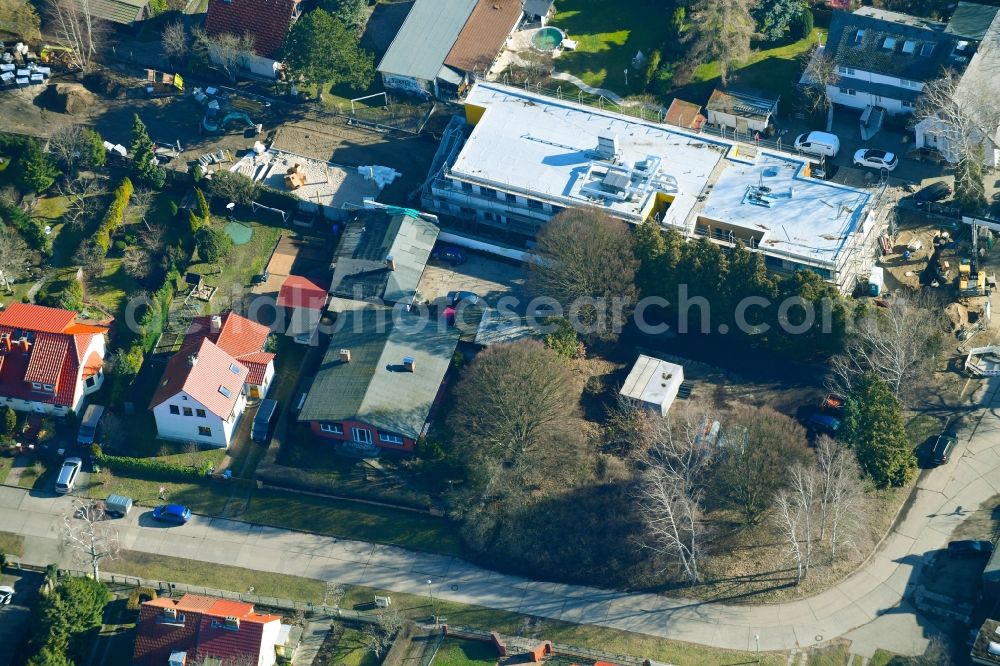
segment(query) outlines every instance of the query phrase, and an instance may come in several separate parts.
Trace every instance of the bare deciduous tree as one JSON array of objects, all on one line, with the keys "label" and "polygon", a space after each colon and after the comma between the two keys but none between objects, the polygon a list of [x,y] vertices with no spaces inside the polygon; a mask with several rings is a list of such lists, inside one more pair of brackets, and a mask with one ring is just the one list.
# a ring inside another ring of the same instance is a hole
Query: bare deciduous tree
[{"label": "bare deciduous tree", "polygon": [[9,292],[12,283],[22,278],[27,272],[30,266],[30,254],[27,245],[18,233],[7,227],[0,227],[0,280]]},{"label": "bare deciduous tree", "polygon": [[182,60],[190,51],[190,42],[183,23],[179,21],[168,23],[164,28],[161,37],[161,44],[164,54],[172,60]]},{"label": "bare deciduous tree", "polygon": [[249,56],[253,55],[255,44],[254,36],[249,32],[241,36],[229,33],[214,35],[200,34],[214,63],[220,67],[231,81],[235,82],[239,70]]},{"label": "bare deciduous tree", "polygon": [[926,132],[935,136],[938,149],[947,159],[955,164],[956,198],[968,208],[976,208],[986,202],[982,171],[985,143],[994,137],[1000,122],[1000,109],[995,102],[1000,86],[996,83],[999,72],[989,72],[987,76],[964,76],[954,71],[948,71],[940,78],[925,85],[919,98],[914,116],[916,121],[928,121]]},{"label": "bare deciduous tree", "polygon": [[652,438],[653,442],[643,459],[644,467],[643,478],[639,493],[639,508],[645,524],[645,541],[648,547],[665,557],[681,571],[692,584],[700,580],[699,566],[706,529],[703,519],[701,503],[704,491],[703,476],[713,460],[715,451],[706,435],[706,428],[714,422],[707,412],[691,407],[676,417],[655,419]]},{"label": "bare deciduous tree", "polygon": [[64,525],[62,533],[62,543],[80,563],[91,568],[95,580],[99,580],[100,566],[101,561],[116,559],[120,551],[120,547],[117,530],[107,521],[108,517],[103,507],[94,503],[88,503],[81,500],[74,500],[72,513],[64,517]]},{"label": "bare deciduous tree", "polygon": [[723,86],[727,85],[731,71],[742,62],[746,61],[752,53],[751,42],[756,35],[756,25],[751,13],[755,0],[701,0],[693,6],[690,35],[693,40],[691,55],[694,62],[707,62],[713,60],[718,62],[720,79]]},{"label": "bare deciduous tree", "polygon": [[943,333],[938,308],[914,295],[906,298],[897,298],[886,308],[879,308],[860,320],[848,341],[845,353],[834,358],[831,364],[830,388],[843,393],[849,393],[853,384],[867,372],[873,372],[887,383],[895,396],[903,402],[914,393],[915,389],[929,381],[935,357],[940,348]]},{"label": "bare deciduous tree", "polygon": [[801,544],[801,537],[803,518],[801,508],[795,497],[793,492],[786,489],[778,492],[775,497],[774,506],[774,521],[788,547],[789,552],[796,564],[796,585],[800,584],[804,574],[804,555]]},{"label": "bare deciduous tree", "polygon": [[805,57],[808,58],[803,77],[805,82],[803,86],[803,93],[811,111],[815,113],[822,111],[827,111],[827,131],[831,130],[833,118],[833,105],[829,91],[831,86],[836,86],[840,79],[839,69],[835,60],[818,47]]},{"label": "bare deciduous tree", "polygon": [[540,260],[532,264],[529,276],[529,286],[534,295],[556,299],[565,309],[577,333],[604,338],[616,338],[635,301],[636,291],[634,278],[637,265],[634,253],[634,241],[625,224],[596,209],[579,208],[562,211],[546,224],[538,237],[536,250]]},{"label": "bare deciduous tree", "polygon": [[130,276],[138,280],[142,280],[149,275],[151,268],[151,262],[149,253],[144,248],[134,247],[130,247],[125,252],[123,257],[122,266],[123,270]]},{"label": "bare deciduous tree", "polygon": [[106,190],[96,178],[75,178],[66,180],[64,184],[56,184],[56,191],[67,200],[67,208],[62,217],[72,230],[79,230],[84,224],[88,216],[100,202],[101,195],[105,194]]},{"label": "bare deciduous tree", "polygon": [[865,500],[861,479],[861,472],[854,453],[831,438],[823,436],[816,442],[817,456],[817,471],[820,520],[819,539],[823,542],[828,536],[831,562],[835,562],[838,546],[859,547],[858,540],[863,535]]},{"label": "bare deciduous tree", "polygon": [[148,232],[151,228],[146,219],[155,197],[155,191],[145,187],[137,187],[133,191],[130,201],[129,210],[136,221],[145,225]]},{"label": "bare deciduous tree", "polygon": [[800,523],[799,538],[804,541],[804,545],[799,547],[799,556],[800,577],[807,575],[812,564],[813,554],[813,517],[815,513],[815,507],[817,483],[817,476],[815,468],[800,464],[795,464],[789,471],[790,482],[788,491],[797,507]]},{"label": "bare deciduous tree", "polygon": [[106,31],[103,23],[92,10],[91,0],[48,0],[47,8],[52,30],[57,39],[73,50],[69,55],[71,62],[85,72],[92,66],[95,55],[103,45],[103,39]]},{"label": "bare deciduous tree", "polygon": [[368,648],[377,658],[381,658],[386,651],[390,648],[396,635],[404,625],[404,618],[398,610],[389,608],[379,614],[376,623],[367,625],[364,632]]}]

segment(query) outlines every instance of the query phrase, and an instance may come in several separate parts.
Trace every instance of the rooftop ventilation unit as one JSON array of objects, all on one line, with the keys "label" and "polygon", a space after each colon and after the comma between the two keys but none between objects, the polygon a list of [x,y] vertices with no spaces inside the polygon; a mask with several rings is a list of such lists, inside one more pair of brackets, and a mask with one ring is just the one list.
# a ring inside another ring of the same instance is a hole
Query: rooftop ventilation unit
[{"label": "rooftop ventilation unit", "polygon": [[602,132],[598,137],[598,144],[596,152],[599,157],[603,159],[613,161],[618,159],[621,153],[618,136],[610,132]]}]

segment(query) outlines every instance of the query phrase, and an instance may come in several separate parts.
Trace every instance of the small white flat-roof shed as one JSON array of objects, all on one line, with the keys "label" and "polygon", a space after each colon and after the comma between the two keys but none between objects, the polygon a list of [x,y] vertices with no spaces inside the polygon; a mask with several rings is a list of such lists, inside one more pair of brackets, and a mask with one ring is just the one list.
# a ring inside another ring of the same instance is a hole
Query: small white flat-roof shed
[{"label": "small white flat-roof shed", "polygon": [[677,395],[684,378],[682,366],[645,355],[640,355],[629,374],[620,392],[621,395],[636,401],[648,409],[662,416],[666,415]]}]

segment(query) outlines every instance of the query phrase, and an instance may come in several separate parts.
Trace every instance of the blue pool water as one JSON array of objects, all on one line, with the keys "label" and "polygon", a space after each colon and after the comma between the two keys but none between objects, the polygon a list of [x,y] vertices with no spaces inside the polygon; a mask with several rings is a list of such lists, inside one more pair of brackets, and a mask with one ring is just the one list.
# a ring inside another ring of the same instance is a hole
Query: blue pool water
[{"label": "blue pool water", "polygon": [[532,43],[536,49],[544,51],[550,51],[555,49],[562,42],[564,35],[560,29],[553,27],[546,27],[539,30],[532,38]]}]

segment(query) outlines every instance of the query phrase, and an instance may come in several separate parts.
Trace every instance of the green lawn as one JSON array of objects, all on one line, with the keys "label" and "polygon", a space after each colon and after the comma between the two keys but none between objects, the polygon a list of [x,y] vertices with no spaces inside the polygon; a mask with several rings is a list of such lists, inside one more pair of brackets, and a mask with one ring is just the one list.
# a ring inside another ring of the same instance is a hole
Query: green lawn
[{"label": "green lawn", "polygon": [[[265,225],[254,222],[249,222],[253,230],[251,240],[243,245],[235,246],[229,256],[216,264],[200,263],[192,263],[186,271],[203,274],[206,283],[219,288],[213,300],[202,308],[205,313],[216,313],[228,308],[232,302],[227,290],[235,288],[245,288],[250,285],[252,277],[262,272],[282,230],[280,227]],[[223,218],[213,218],[213,224],[223,226],[228,222]]]},{"label": "green lawn", "polygon": [[310,531],[329,536],[358,539],[380,543],[397,545],[408,548],[461,556],[463,549],[454,524],[446,519],[429,515],[371,505],[275,491],[263,490],[253,493],[245,512],[237,517],[242,520],[274,526]]},{"label": "green lawn", "polygon": [[[730,74],[730,85],[740,86],[780,95],[781,101],[779,108],[783,113],[791,110],[797,98],[795,88],[804,67],[803,56],[819,41],[825,41],[826,31],[816,27],[812,37],[800,40],[762,48],[754,52],[750,59]],[[695,68],[692,83],[672,91],[674,96],[697,103],[706,103],[714,87],[720,86],[718,62],[713,61]]]},{"label": "green lawn", "polygon": [[14,458],[4,455],[0,457],[0,484],[5,483],[13,465]]},{"label": "green lawn", "polygon": [[88,496],[101,500],[111,494],[121,494],[132,498],[135,503],[147,507],[152,507],[164,503],[159,497],[159,488],[166,488],[165,496],[168,501],[184,504],[198,514],[214,515],[222,512],[232,493],[232,488],[225,486],[220,482],[208,482],[201,484],[154,481],[115,475],[105,470],[98,474],[91,475],[90,484],[84,489]]},{"label": "green lawn", "polygon": [[341,632],[333,652],[326,658],[319,658],[314,662],[314,666],[378,666],[379,660],[368,648],[365,636],[360,630],[350,627],[343,626],[339,628]]},{"label": "green lawn", "polygon": [[23,555],[24,540],[22,536],[17,534],[0,531],[0,553],[19,557]]},{"label": "green lawn", "polygon": [[498,658],[496,648],[491,643],[454,639],[448,639],[442,643],[437,654],[432,662],[432,666],[495,666]]},{"label": "green lawn", "polygon": [[[640,49],[646,55],[661,47],[671,11],[663,8],[660,0],[631,0],[627,2],[611,2],[607,0],[561,0],[556,3],[557,11],[551,22],[579,43],[575,51],[563,53],[555,62],[556,70],[574,75],[593,87],[606,87],[623,96],[644,92],[640,74],[631,69],[631,60]],[[629,85],[625,86],[625,69],[629,69]]]},{"label": "green lawn", "polygon": [[275,597],[313,603],[321,603],[327,586],[324,582],[301,577],[258,571],[231,566],[219,565],[172,557],[125,550],[119,558],[103,565],[108,572],[169,582],[182,582],[190,585],[203,586],[226,591],[245,592],[252,586],[258,595]]}]

